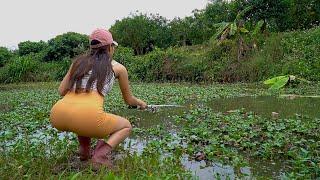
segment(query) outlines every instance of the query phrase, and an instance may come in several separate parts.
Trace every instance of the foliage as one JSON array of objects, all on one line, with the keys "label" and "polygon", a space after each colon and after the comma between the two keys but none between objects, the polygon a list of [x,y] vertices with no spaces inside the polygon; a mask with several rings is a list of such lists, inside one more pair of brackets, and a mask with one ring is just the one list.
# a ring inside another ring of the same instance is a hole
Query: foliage
[{"label": "foliage", "polygon": [[56,36],[56,37],[48,41],[48,47],[45,54],[44,60],[47,61],[58,61],[63,59],[64,58],[68,57],[72,58],[76,56],[85,52],[88,48],[89,47],[88,36],[86,35],[81,34],[73,32],[69,32],[64,34]]},{"label": "foliage", "polygon": [[71,59],[67,57],[63,59],[62,59],[59,64],[59,66],[56,72],[55,73],[55,80],[62,81],[62,80],[66,74],[69,69],[71,65]]},{"label": "foliage", "polygon": [[7,63],[12,56],[13,58],[13,53],[10,51],[5,47],[0,47],[0,67],[4,66],[6,63],[6,61]]},{"label": "foliage", "polygon": [[[241,109],[225,112],[216,112],[209,103],[222,101],[228,97],[271,95],[264,88],[250,84],[231,84],[225,85],[217,84],[205,86],[186,84],[153,84],[132,83],[132,89],[134,94],[152,104],[177,104],[186,105],[185,109],[180,110],[170,109],[163,109],[155,113],[151,113],[144,111],[128,110],[123,103],[119,87],[115,86],[108,96],[112,101],[105,101],[104,106],[108,111],[128,118],[133,126],[133,133],[130,139],[115,149],[116,161],[116,169],[110,171],[103,169],[95,172],[88,166],[77,159],[78,145],[75,134],[59,132],[49,125],[49,115],[51,106],[61,98],[57,91],[59,83],[26,83],[22,84],[0,85],[1,127],[5,128],[0,133],[0,142],[1,148],[0,161],[3,166],[0,170],[0,176],[6,179],[19,179],[23,177],[53,179],[73,178],[82,179],[97,179],[112,178],[129,179],[133,177],[139,179],[152,178],[170,179],[193,178],[187,167],[181,163],[184,154],[190,159],[185,160],[196,166],[198,155],[202,153],[202,158],[210,167],[219,165],[234,172],[234,177],[239,179],[243,176],[241,169],[250,166],[250,179],[280,178],[283,172],[288,178],[313,179],[319,176],[319,118],[312,118],[303,114],[286,118],[274,119]],[[299,94],[314,94],[319,95],[320,84],[298,88],[289,88],[285,90]],[[268,175],[261,164],[267,164],[266,168],[275,167]],[[218,178],[223,178],[226,174],[218,174]]]},{"label": "foliage", "polygon": [[38,42],[24,41],[25,42],[20,42],[18,45],[18,52],[20,56],[29,55],[27,54],[34,53],[38,53],[48,48],[48,46],[46,42],[42,41]]},{"label": "foliage", "polygon": [[113,59],[122,64],[126,67],[130,67],[134,60],[132,59],[136,58],[134,56],[134,52],[132,48],[124,47],[120,45],[120,46],[117,47],[113,56]]},{"label": "foliage", "polygon": [[284,14],[284,19],[279,20],[278,23],[280,26],[280,30],[303,29],[308,29],[320,25],[320,4],[318,0],[286,0],[284,2],[288,8],[287,9],[285,16]]},{"label": "foliage", "polygon": [[270,85],[270,89],[275,90],[279,89],[283,87],[287,84],[289,80],[289,76],[279,76],[272,78],[265,81],[264,80],[264,84],[269,85]]},{"label": "foliage", "polygon": [[[169,20],[157,14],[148,14],[136,13],[116,22],[111,28],[114,37],[120,44],[113,58],[125,65],[129,72],[130,79],[138,81],[187,81],[198,82],[202,81],[219,82],[249,82],[260,81],[283,74],[292,74],[313,81],[319,81],[320,77],[319,68],[320,68],[319,51],[320,37],[319,33],[320,28],[315,26],[319,25],[319,4],[317,0],[306,1],[290,0],[252,0],[248,1],[242,0],[227,1],[219,0],[213,0],[203,9],[193,11],[191,16]],[[37,77],[24,78],[24,80],[43,81],[60,80],[69,65],[65,59],[71,59],[88,50],[88,37],[79,33],[69,32],[55,37],[47,42],[20,42],[18,56],[28,55],[29,59],[33,58],[39,63],[45,61],[36,69]],[[3,47],[0,50],[0,66],[1,82],[9,82],[5,79],[10,79],[6,65],[10,63],[9,59],[13,58],[16,54]],[[223,38],[225,42],[217,42],[216,37]],[[300,29],[296,31],[281,32],[281,31]]]},{"label": "foliage", "polygon": [[124,18],[120,21],[118,20],[110,29],[113,35],[115,40],[119,42],[121,45],[133,48],[136,54],[140,55],[152,50],[154,46],[163,47],[168,47],[171,37],[168,30],[167,24],[167,20],[162,16],[152,15],[148,16],[140,13],[141,14],[135,14],[129,17]]},{"label": "foliage", "polygon": [[286,85],[295,86],[298,84],[303,83],[310,83],[310,81],[308,81],[305,79],[297,77],[293,75],[288,75],[284,76],[279,76],[269,79],[265,81],[264,80],[264,84],[269,85],[271,90],[278,90],[286,86]]},{"label": "foliage", "polygon": [[319,64],[320,60],[319,48],[320,40],[319,38],[320,28],[315,28],[308,30],[283,33],[272,33],[269,37],[262,41],[258,39],[258,42],[261,47],[254,51],[248,55],[246,61],[243,61],[239,67],[234,70],[235,75],[240,76],[240,81],[260,81],[283,74],[292,74],[301,78],[313,81],[318,81],[320,78],[318,69],[320,68]]},{"label": "foliage", "polygon": [[39,60],[35,60],[33,56],[24,56],[20,57],[17,57],[13,58],[10,62],[6,64],[6,66],[0,69],[0,82],[6,83],[21,82],[21,81],[25,82],[30,81],[34,81],[36,75],[35,73],[40,64]]}]

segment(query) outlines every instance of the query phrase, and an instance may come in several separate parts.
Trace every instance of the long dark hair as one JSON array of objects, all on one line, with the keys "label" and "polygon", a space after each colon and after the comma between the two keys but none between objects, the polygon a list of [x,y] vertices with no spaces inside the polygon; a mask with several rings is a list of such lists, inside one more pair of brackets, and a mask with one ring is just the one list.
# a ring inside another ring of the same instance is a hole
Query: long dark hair
[{"label": "long dark hair", "polygon": [[[113,74],[112,63],[111,65],[112,58],[109,53],[110,48],[112,48],[110,44],[106,46],[104,46],[97,48],[91,48],[89,52],[74,59],[70,74],[70,79],[67,87],[69,91],[73,88],[74,84],[76,84],[75,93],[81,92],[82,78],[92,69],[92,73],[86,85],[85,92],[89,92],[92,86],[94,81],[97,80],[97,90],[99,94],[103,96],[102,92],[104,84],[110,82]],[[101,42],[93,40],[90,45],[95,45]]]}]

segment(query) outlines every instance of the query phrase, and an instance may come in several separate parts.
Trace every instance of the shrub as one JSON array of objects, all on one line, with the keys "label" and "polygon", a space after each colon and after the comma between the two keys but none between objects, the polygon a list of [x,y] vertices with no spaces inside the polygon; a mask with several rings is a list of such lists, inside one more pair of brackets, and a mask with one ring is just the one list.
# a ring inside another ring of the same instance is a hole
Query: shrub
[{"label": "shrub", "polygon": [[134,60],[133,61],[134,57],[134,53],[132,48],[122,47],[124,46],[118,46],[115,51],[114,56],[113,54],[113,59],[127,67],[131,65],[132,64]]},{"label": "shrub", "polygon": [[46,49],[48,45],[47,44],[47,43],[43,41],[37,42],[26,41],[24,42],[20,42],[18,45],[19,50],[18,51],[19,55],[22,56],[27,55],[31,53],[38,53]]},{"label": "shrub", "polygon": [[67,57],[65,58],[59,62],[58,62],[55,64],[57,69],[56,70],[54,77],[55,80],[61,81],[64,77],[68,71],[72,62],[70,58]]},{"label": "shrub", "polygon": [[0,47],[0,67],[4,66],[6,62],[8,62],[9,59],[13,57],[13,53],[10,51],[5,47]]},{"label": "shrub", "polygon": [[64,34],[56,36],[56,37],[48,41],[49,46],[46,51],[44,58],[45,61],[58,61],[62,60],[67,57],[73,58],[74,57],[85,52],[89,47],[89,40],[87,35],[85,35],[73,32],[69,32]]},{"label": "shrub", "polygon": [[129,72],[134,74],[130,76],[134,78],[132,79],[136,79],[144,81],[148,81],[148,82],[160,80],[162,79],[162,73],[163,61],[165,56],[165,52],[162,50],[157,48],[153,51],[143,56],[136,56],[133,60],[129,67]]},{"label": "shrub", "polygon": [[40,62],[32,56],[28,55],[29,56],[16,57],[14,58],[2,68],[0,70],[0,82],[5,83],[10,83],[23,81],[22,82],[30,81],[34,81],[36,77],[35,73],[39,66],[40,66]]}]

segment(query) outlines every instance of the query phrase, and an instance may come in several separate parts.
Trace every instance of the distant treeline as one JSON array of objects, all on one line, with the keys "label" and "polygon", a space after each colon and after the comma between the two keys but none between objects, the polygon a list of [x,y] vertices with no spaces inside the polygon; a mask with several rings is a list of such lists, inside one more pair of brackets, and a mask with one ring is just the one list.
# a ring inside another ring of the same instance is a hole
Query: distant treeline
[{"label": "distant treeline", "polygon": [[[271,76],[291,73],[317,82],[320,78],[317,68],[319,69],[320,45],[319,23],[320,15],[320,0],[239,0],[229,1],[216,0],[209,3],[205,9],[193,11],[193,15],[188,17],[169,20],[159,15],[137,13],[116,22],[110,29],[115,39],[121,45],[117,50],[114,58],[127,66],[130,73],[131,79],[143,81],[211,81],[227,82],[248,81],[258,81]],[[0,47],[0,83],[7,83],[25,81],[46,81],[61,80],[70,64],[70,59],[88,50],[88,36],[73,32],[69,32],[58,36],[48,41],[33,42],[27,41],[19,43],[17,50],[11,51],[4,47]]]}]

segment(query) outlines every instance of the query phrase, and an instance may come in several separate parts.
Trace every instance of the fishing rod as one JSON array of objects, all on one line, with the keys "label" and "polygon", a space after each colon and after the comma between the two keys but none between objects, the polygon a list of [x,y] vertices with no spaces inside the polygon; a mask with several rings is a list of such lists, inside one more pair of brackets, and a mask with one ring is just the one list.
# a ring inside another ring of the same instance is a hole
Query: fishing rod
[{"label": "fishing rod", "polygon": [[[145,109],[149,109],[153,110],[157,109],[161,107],[174,107],[181,108],[186,106],[177,105],[167,104],[155,105],[157,104],[150,104],[152,105],[147,105],[147,108]],[[128,106],[129,109],[140,109],[140,106]]]}]

